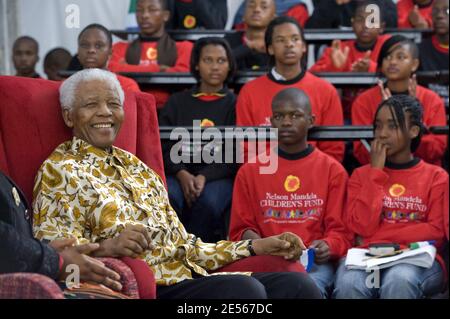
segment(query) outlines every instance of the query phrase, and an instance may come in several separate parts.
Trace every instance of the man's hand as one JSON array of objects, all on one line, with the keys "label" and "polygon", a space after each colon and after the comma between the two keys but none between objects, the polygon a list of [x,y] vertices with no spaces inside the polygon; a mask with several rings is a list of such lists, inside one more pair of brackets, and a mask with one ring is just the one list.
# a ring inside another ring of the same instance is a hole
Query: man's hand
[{"label": "man's hand", "polygon": [[177,178],[180,183],[184,196],[186,203],[190,208],[196,199],[196,193],[197,191],[194,183],[195,179],[195,176],[189,173],[189,172],[185,170],[180,170],[176,175]]},{"label": "man's hand", "polygon": [[56,239],[50,242],[49,245],[51,247],[57,251],[58,253],[64,250],[65,248],[74,246],[76,242],[76,238],[65,238],[61,239]]},{"label": "man's hand", "polygon": [[369,70],[371,60],[370,58],[371,54],[371,50],[370,50],[368,51],[367,51],[363,57],[364,58],[359,59],[355,62],[352,64],[351,69],[352,72],[368,72]]},{"label": "man's hand", "polygon": [[391,97],[392,95],[389,88],[388,87],[384,88],[383,82],[380,80],[378,80],[378,87],[379,87],[382,98],[383,102],[384,101]]},{"label": "man's hand", "polygon": [[201,193],[203,192],[206,181],[206,179],[204,175],[197,175],[194,179],[195,194],[196,198],[200,197]]},{"label": "man's hand", "polygon": [[330,255],[330,250],[328,245],[326,241],[322,240],[316,240],[311,243],[310,248],[315,250],[315,263],[319,264],[323,264],[329,261]]},{"label": "man's hand", "polygon": [[133,225],[131,224],[126,226],[119,236],[105,240],[101,244],[101,248],[96,255],[98,257],[127,257],[136,258],[146,251],[155,248],[151,243],[151,239],[146,228],[142,225]]},{"label": "man's hand", "polygon": [[73,264],[78,265],[80,272],[80,280],[88,282],[92,282],[105,285],[106,286],[117,291],[121,291],[122,287],[121,283],[119,282],[120,278],[119,274],[108,268],[100,261],[88,256],[86,256],[99,248],[99,244],[90,243],[84,245],[65,247],[60,253],[64,261],[63,267],[58,280],[65,280],[69,274],[65,271],[67,266]]},{"label": "man's hand", "polygon": [[345,46],[343,50],[341,48],[341,41],[339,40],[333,40],[331,48],[332,48],[331,57],[332,62],[335,67],[339,69],[343,67],[347,61],[349,53],[349,47]]},{"label": "man's hand", "polygon": [[258,239],[253,240],[253,247],[256,255],[268,255],[281,256],[289,260],[298,260],[303,252],[306,248],[302,241],[298,236],[290,232],[286,232],[279,235]]},{"label": "man's hand", "polygon": [[418,5],[415,5],[413,10],[409,13],[408,17],[409,21],[414,28],[423,29],[427,28],[429,27],[427,22],[420,14],[419,8]]},{"label": "man's hand", "polygon": [[375,168],[383,169],[385,165],[387,153],[387,148],[385,144],[381,143],[378,139],[374,139],[371,144],[370,156],[371,158],[371,165],[374,169]]}]

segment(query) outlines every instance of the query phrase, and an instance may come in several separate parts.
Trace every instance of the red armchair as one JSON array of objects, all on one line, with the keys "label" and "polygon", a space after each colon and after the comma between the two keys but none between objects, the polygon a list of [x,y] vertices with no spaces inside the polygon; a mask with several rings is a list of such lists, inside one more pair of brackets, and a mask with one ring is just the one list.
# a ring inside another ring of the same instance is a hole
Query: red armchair
[{"label": "red armchair", "polygon": [[[29,202],[31,203],[35,175],[41,164],[59,144],[71,138],[71,132],[65,125],[62,119],[58,90],[60,83],[46,80],[0,76],[0,170],[12,178],[24,192]],[[143,93],[132,93],[126,95],[125,108],[126,117],[116,141],[115,145],[133,153],[165,179],[164,174],[158,124],[154,99],[151,95]],[[108,258],[103,260],[106,264],[120,273],[122,278],[124,288],[122,292],[136,298],[140,296],[148,298],[155,298],[155,287],[153,275],[145,263],[139,260],[135,261],[128,259],[122,261]],[[51,287],[46,280],[40,281],[39,275],[28,277],[22,274],[0,276],[0,297],[5,297],[24,292],[24,297],[30,297],[34,293],[40,296],[51,297],[60,297]],[[50,287],[47,295],[42,289],[26,287],[38,287],[35,282],[41,282],[43,287]],[[16,291],[7,292],[3,287],[17,287]],[[136,277],[141,278],[139,287],[136,282]],[[23,287],[18,286],[18,282],[23,282]]]}]

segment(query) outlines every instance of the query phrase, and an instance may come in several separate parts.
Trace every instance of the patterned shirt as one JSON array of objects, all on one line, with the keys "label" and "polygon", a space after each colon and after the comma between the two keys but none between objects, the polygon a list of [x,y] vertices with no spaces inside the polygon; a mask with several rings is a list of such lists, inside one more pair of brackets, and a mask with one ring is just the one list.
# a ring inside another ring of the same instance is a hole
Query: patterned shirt
[{"label": "patterned shirt", "polygon": [[223,241],[216,243],[204,243],[192,234],[188,234],[169,203],[168,195],[161,178],[135,156],[116,147],[112,147],[110,152],[95,147],[75,137],[70,141],[66,142],[57,147],[39,169],[33,193],[34,229],[35,236],[40,239],[52,240],[56,238],[77,238],[79,244],[102,241],[116,236],[129,224],[142,224],[148,229],[154,249],[143,253],[140,258],[144,259],[151,268],[159,285],[169,285],[193,278],[192,272],[208,277],[208,272],[250,255],[248,248],[249,239],[237,242]]}]

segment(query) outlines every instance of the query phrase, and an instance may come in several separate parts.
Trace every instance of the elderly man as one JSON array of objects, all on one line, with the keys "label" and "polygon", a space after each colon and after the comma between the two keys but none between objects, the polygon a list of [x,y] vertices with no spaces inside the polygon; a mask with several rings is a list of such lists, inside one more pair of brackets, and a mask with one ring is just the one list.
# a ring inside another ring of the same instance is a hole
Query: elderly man
[{"label": "elderly man", "polygon": [[99,242],[100,248],[94,252],[94,256],[131,257],[144,259],[153,271],[157,282],[157,298],[320,298],[320,292],[306,273],[269,273],[229,275],[217,274],[211,277],[207,271],[214,271],[230,263],[251,255],[274,255],[283,256],[287,259],[297,259],[305,247],[296,235],[288,233],[262,239],[233,242],[204,243],[193,235],[186,232],[169,203],[167,192],[161,179],[158,175],[133,155],[112,145],[124,119],[123,103],[124,95],[115,75],[106,71],[97,69],[88,69],[76,73],[64,82],[59,90],[65,124],[73,130],[73,139],[60,145],[42,165],[37,175],[34,193],[34,232],[38,238],[47,239],[76,237],[79,243]]}]

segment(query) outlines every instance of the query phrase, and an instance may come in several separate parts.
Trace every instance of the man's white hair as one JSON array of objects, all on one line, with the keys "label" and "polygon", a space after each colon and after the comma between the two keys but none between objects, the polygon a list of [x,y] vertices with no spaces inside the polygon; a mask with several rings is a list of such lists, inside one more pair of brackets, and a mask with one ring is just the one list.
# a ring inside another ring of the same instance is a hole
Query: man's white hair
[{"label": "man's white hair", "polygon": [[76,91],[80,83],[88,81],[97,80],[101,80],[106,82],[114,89],[118,92],[121,105],[123,105],[124,99],[124,93],[118,80],[115,74],[111,72],[104,70],[96,68],[92,68],[79,71],[68,78],[64,81],[60,87],[59,92],[60,96],[59,97],[61,106],[63,110],[72,108],[74,104]]}]

